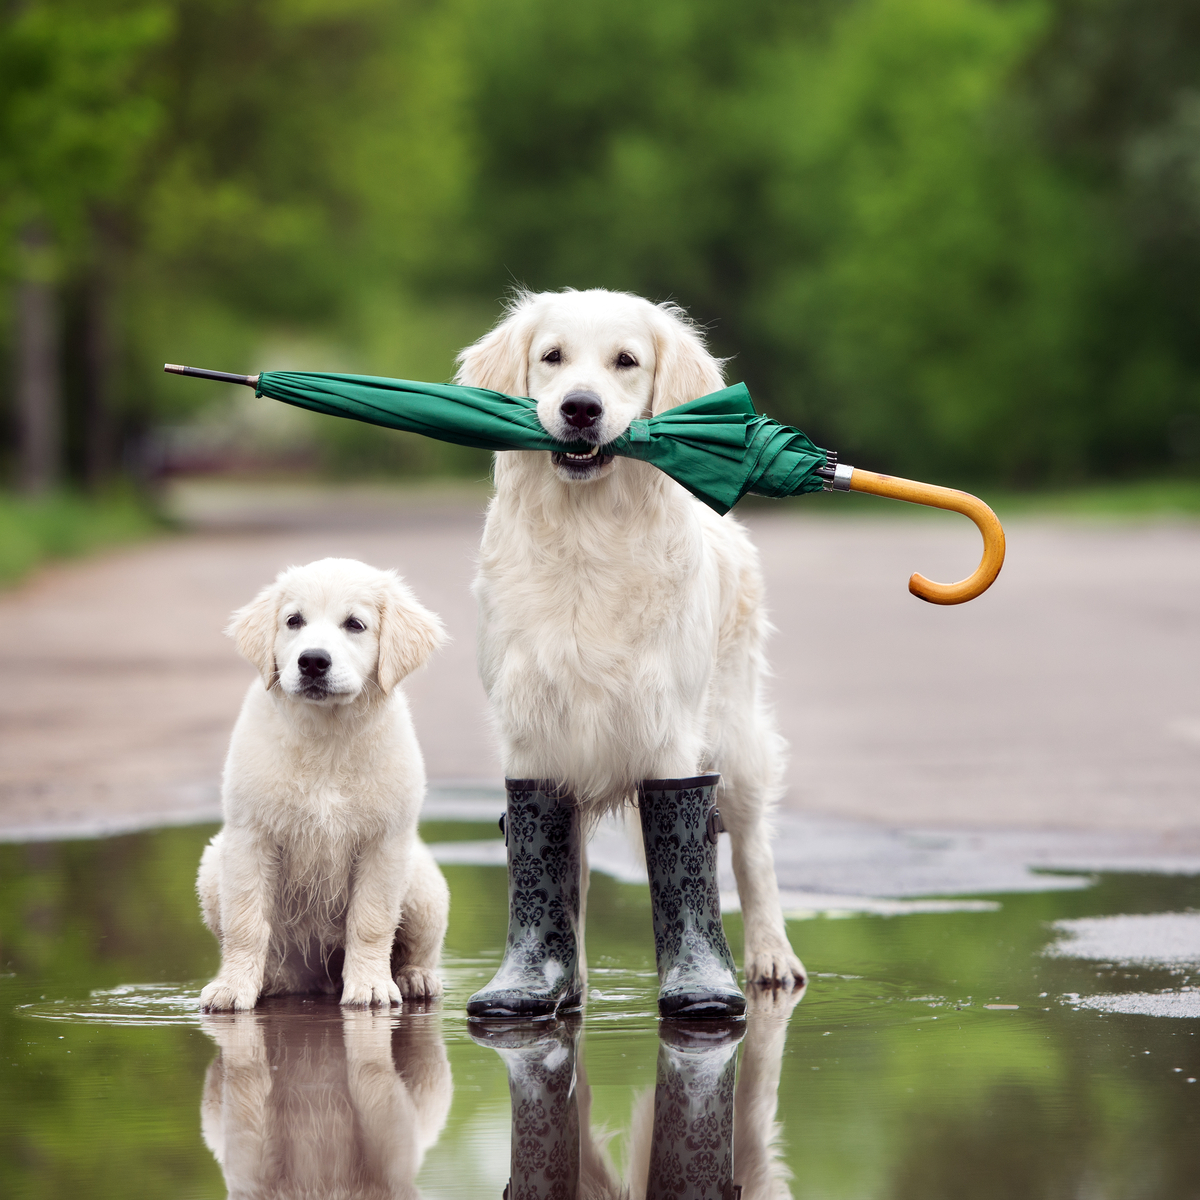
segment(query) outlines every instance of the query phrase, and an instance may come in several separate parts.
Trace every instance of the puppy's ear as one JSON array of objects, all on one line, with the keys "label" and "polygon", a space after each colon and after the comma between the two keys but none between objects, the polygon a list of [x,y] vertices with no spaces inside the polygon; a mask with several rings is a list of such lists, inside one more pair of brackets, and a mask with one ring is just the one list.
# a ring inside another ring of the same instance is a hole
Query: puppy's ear
[{"label": "puppy's ear", "polygon": [[426,661],[434,651],[448,639],[439,617],[422,606],[398,576],[391,572],[391,577],[380,603],[378,678],[380,689],[385,695],[391,692],[401,680]]},{"label": "puppy's ear", "polygon": [[274,686],[278,678],[274,650],[277,624],[278,586],[273,584],[264,589],[248,604],[234,612],[225,633],[233,639],[238,652],[258,669],[268,690]]},{"label": "puppy's ear", "polygon": [[458,357],[459,368],[454,379],[457,384],[488,389],[516,396],[526,396],[528,391],[528,356],[535,325],[529,318],[533,300],[532,293],[520,292],[509,305],[506,317],[484,337],[461,352]]},{"label": "puppy's ear", "polygon": [[701,335],[678,306],[670,304],[657,305],[658,316],[655,320],[656,367],[651,404],[652,412],[657,414],[677,405],[721,389],[724,385],[722,370],[723,363],[708,352]]}]

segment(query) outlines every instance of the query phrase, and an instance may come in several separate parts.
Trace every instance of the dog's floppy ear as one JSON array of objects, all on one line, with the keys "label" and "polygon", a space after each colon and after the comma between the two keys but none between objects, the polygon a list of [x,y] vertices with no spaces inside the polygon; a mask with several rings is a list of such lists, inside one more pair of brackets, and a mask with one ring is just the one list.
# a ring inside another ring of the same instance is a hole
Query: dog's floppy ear
[{"label": "dog's floppy ear", "polygon": [[394,572],[388,572],[390,577],[379,606],[380,627],[379,632],[378,680],[381,691],[386,695],[391,692],[402,679],[426,661],[435,650],[448,639],[439,617],[421,605],[409,589]]},{"label": "dog's floppy ear", "polygon": [[265,588],[248,604],[234,612],[225,633],[233,639],[238,652],[258,669],[268,690],[277,682],[277,670],[274,650],[277,624],[278,584],[271,584]]},{"label": "dog's floppy ear", "polygon": [[520,292],[512,302],[504,319],[479,341],[461,351],[458,357],[459,368],[454,380],[457,384],[488,389],[516,396],[525,396],[528,392],[528,356],[535,326],[528,316],[534,299],[530,293]]},{"label": "dog's floppy ear", "polygon": [[721,361],[709,353],[700,334],[677,305],[670,304],[657,305],[658,315],[654,323],[656,358],[655,374],[651,404],[652,413],[657,414],[677,405],[721,389],[724,385]]}]

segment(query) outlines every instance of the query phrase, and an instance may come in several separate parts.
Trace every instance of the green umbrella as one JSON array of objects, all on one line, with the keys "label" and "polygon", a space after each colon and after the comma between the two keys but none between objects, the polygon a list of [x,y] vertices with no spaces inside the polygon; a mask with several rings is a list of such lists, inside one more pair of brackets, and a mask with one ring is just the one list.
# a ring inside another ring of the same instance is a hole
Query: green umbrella
[{"label": "green umbrella", "polygon": [[[656,466],[722,515],[747,494],[778,497],[823,490],[864,491],[963,512],[976,522],[984,536],[985,552],[979,568],[969,579],[954,585],[935,584],[916,574],[910,580],[910,591],[931,602],[949,604],[971,599],[991,585],[1004,560],[1004,534],[992,511],[975,497],[949,489],[878,475],[837,463],[836,454],[819,448],[802,432],[756,412],[745,384],[736,384],[647,418],[634,420],[625,434],[603,448],[604,452],[639,459]],[[536,401],[478,388],[355,375],[276,371],[247,376],[167,364],[167,372],[253,386],[257,394],[320,413],[345,417],[486,450],[581,451],[591,447],[583,443],[565,443],[549,435],[538,420]]]}]

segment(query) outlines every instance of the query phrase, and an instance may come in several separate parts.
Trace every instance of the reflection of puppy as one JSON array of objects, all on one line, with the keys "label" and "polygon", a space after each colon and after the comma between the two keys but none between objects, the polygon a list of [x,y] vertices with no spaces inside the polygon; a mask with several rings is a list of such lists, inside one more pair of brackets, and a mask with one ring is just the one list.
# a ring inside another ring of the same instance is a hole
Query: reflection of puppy
[{"label": "reflection of puppy", "polygon": [[250,686],[233,734],[223,780],[224,826],[203,853],[197,884],[205,922],[221,942],[221,972],[200,994],[203,1009],[252,1009],[261,995],[340,990],[342,1004],[369,1005],[435,997],[442,991],[436,971],[449,910],[446,881],[416,833],[425,784],[424,767],[399,681],[425,661],[444,638],[439,620],[418,603],[397,575],[344,559],[327,559],[287,571],[235,615],[229,629],[241,654],[258,667],[263,678]]},{"label": "reflection of puppy", "polygon": [[407,1013],[399,1018],[378,1012],[346,1011],[343,1019],[321,1020],[308,1005],[305,1013],[278,1011],[203,1017],[204,1028],[221,1049],[206,1078],[201,1110],[203,1138],[222,1168],[231,1200],[310,1196],[330,1200],[391,1200],[418,1195],[413,1182],[427,1150],[436,1142],[448,1115],[453,1089],[447,1054],[433,1014]]}]

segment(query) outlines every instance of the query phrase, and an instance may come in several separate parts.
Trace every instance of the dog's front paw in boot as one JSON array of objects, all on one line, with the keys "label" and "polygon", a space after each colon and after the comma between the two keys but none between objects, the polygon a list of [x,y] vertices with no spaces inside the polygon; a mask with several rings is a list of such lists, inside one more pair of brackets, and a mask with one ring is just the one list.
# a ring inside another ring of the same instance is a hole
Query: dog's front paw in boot
[{"label": "dog's front paw in boot", "polygon": [[467,1014],[474,1020],[547,1018],[582,1005],[582,989],[578,947],[581,871],[580,819],[578,809],[559,796],[559,789],[549,781],[506,780],[507,804],[504,822],[508,864],[509,919],[504,959],[490,983],[467,1001]]},{"label": "dog's front paw in boot", "polygon": [[638,798],[650,887],[660,989],[658,1005],[662,1017],[688,1019],[726,1019],[742,1015],[746,1000],[738,985],[735,966],[722,926],[717,871],[716,839],[720,824],[713,799],[720,776],[711,774],[689,778],[645,780],[640,784]]}]

